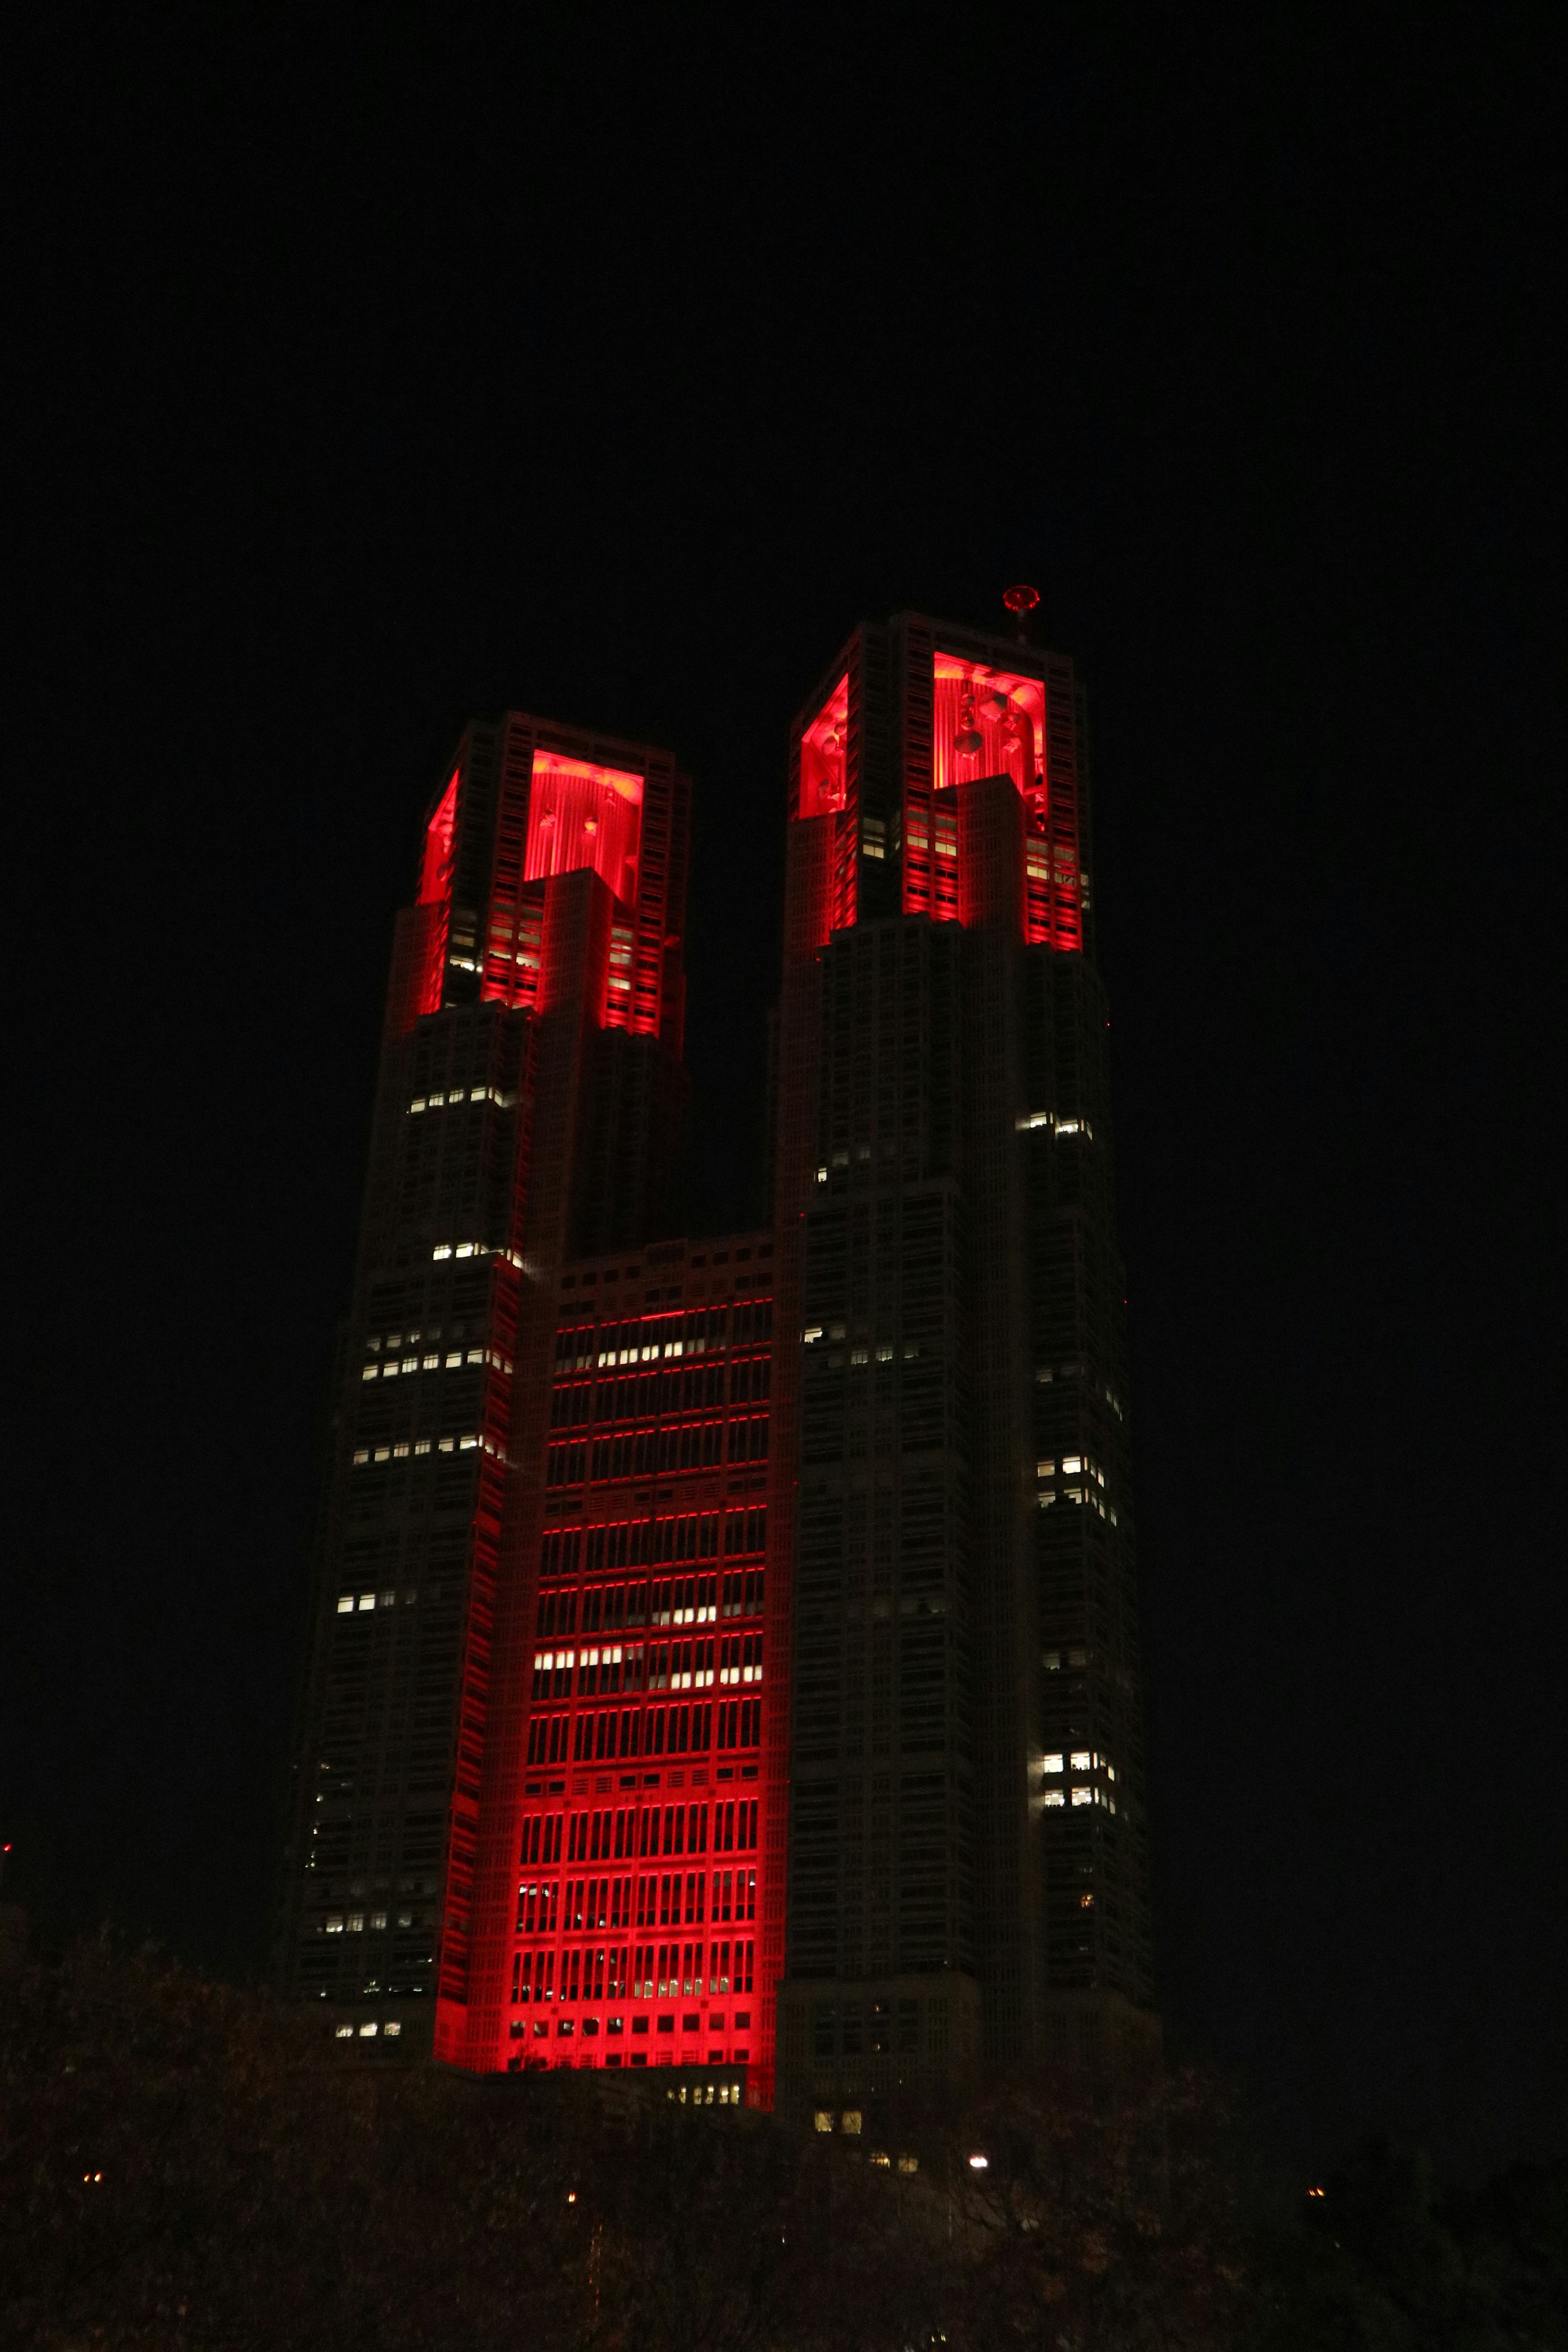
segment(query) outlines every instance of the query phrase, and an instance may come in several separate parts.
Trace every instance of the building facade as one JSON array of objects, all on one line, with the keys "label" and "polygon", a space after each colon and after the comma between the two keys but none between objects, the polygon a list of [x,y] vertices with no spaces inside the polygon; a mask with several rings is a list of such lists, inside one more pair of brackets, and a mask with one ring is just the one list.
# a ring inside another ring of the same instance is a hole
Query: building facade
[{"label": "building facade", "polygon": [[1070,661],[908,614],[858,631],[799,715],[792,735],[776,1173],[779,1322],[770,1592],[791,1612],[773,1645],[789,1683],[786,1965],[780,1993],[779,2095],[787,2109],[822,2115],[984,2065],[1128,2062],[1154,2043],[1138,1624],[1128,1432],[1124,1281],[1115,1237],[1105,997],[1094,959],[1085,709]]},{"label": "building facade", "polygon": [[700,2069],[717,2095],[830,2117],[992,2065],[1127,2060],[1154,2042],[1122,1272],[1116,1247],[1104,995],[1094,959],[1084,705],[1070,662],[905,614],[858,631],[797,719],[791,739],[783,987],[770,1049],[773,1204],[768,1229],[701,1243],[678,1239],[688,788],[668,754],[514,715],[468,732],[425,825],[415,903],[397,921],[355,1289],[338,1381],[282,1930],[282,1979],[361,2053],[426,2053],[478,2072],[565,2065]]}]

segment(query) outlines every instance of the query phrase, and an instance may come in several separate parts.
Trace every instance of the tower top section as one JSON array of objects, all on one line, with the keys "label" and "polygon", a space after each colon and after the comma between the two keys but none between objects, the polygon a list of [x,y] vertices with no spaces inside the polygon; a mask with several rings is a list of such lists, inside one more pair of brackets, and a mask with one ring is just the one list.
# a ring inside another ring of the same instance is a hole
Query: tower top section
[{"label": "tower top section", "polygon": [[542,1010],[546,906],[552,883],[577,874],[593,877],[588,896],[603,900],[610,935],[602,1024],[655,1036],[680,1053],[684,987],[681,951],[689,856],[689,783],[668,751],[513,711],[467,728],[426,817],[421,843],[416,904],[401,917],[389,1024],[395,1030],[447,1006],[489,1000],[522,1010]]},{"label": "tower top section", "polygon": [[[1081,688],[1071,658],[1009,638],[907,612],[856,630],[795,720],[791,735],[788,813],[793,824],[818,825],[823,832],[815,944],[864,918],[896,913],[965,921],[958,808],[968,786],[1005,781],[1016,793],[1023,876],[1020,919],[1027,942],[1080,953],[1090,947],[1087,730]],[[1018,586],[1005,600],[1020,616],[1038,604],[1037,592]]]}]

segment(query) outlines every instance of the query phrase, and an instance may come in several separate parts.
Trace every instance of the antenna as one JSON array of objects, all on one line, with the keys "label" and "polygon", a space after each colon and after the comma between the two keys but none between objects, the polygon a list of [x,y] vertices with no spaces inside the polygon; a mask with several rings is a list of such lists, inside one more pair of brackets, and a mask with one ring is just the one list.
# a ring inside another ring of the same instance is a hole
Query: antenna
[{"label": "antenna", "polygon": [[1041,601],[1039,592],[1031,585],[1018,584],[1008,588],[1004,594],[1003,601],[1005,607],[1016,616],[1017,639],[1021,643],[1027,643],[1026,615],[1038,606]]}]

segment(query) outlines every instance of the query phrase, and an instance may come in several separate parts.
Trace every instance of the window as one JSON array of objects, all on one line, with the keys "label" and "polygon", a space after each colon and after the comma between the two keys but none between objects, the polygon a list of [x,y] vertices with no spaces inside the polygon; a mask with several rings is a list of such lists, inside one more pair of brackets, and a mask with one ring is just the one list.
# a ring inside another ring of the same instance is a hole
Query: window
[{"label": "window", "polygon": [[1060,1774],[1064,1768],[1064,1759],[1060,1752],[1047,1754],[1043,1759],[1043,1770],[1048,1774]]},{"label": "window", "polygon": [[1071,1767],[1075,1771],[1090,1769],[1091,1765],[1090,1751],[1072,1751],[1070,1757]]}]

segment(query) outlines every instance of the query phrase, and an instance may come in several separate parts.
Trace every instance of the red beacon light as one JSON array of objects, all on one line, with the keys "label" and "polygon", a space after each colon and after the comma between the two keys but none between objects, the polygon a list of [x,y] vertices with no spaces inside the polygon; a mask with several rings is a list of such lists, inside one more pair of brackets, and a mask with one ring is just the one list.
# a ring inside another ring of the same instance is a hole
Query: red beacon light
[{"label": "red beacon light", "polygon": [[1004,593],[1003,601],[1005,607],[1015,617],[1019,642],[1025,642],[1027,615],[1039,606],[1041,601],[1038,590],[1025,583],[1009,587]]}]

